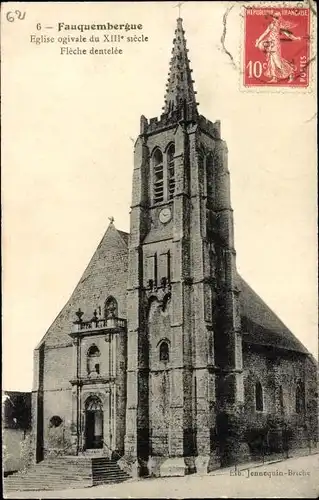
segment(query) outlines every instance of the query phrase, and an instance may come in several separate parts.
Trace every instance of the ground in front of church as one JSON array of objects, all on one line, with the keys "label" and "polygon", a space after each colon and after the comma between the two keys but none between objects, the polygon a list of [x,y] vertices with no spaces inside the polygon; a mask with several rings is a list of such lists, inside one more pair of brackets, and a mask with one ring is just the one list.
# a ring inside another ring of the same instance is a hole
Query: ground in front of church
[{"label": "ground in front of church", "polygon": [[248,470],[244,464],[236,470],[231,468],[215,471],[206,476],[192,475],[175,478],[161,478],[137,480],[130,480],[123,483],[111,485],[104,485],[88,488],[59,491],[50,491],[10,492],[5,498],[126,498],[219,498],[223,497],[244,498],[319,498],[319,454],[316,454],[253,467]]}]

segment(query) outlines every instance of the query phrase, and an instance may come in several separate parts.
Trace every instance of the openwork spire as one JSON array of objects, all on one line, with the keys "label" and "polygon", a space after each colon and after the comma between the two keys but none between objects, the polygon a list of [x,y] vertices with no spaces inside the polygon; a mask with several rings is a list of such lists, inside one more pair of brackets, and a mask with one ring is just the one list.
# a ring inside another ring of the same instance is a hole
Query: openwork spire
[{"label": "openwork spire", "polygon": [[164,113],[170,113],[184,106],[190,106],[195,109],[197,105],[193,85],[194,82],[191,75],[192,71],[189,65],[190,61],[188,58],[188,50],[186,47],[186,40],[184,36],[184,32],[181,18],[177,18],[177,28],[175,31],[175,37],[173,41],[172,57],[170,63],[170,69],[165,98]]}]

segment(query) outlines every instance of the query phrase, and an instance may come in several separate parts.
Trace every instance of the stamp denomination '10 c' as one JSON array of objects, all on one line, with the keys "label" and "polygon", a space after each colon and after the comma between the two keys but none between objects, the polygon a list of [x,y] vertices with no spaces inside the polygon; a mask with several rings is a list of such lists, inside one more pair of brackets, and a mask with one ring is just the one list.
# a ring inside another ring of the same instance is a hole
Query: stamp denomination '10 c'
[{"label": "stamp denomination '10 c'", "polygon": [[274,8],[271,4],[269,8],[245,8],[245,32],[243,80],[244,86],[249,87],[273,86],[280,87],[305,87],[309,86],[310,42],[310,10],[306,8]]}]

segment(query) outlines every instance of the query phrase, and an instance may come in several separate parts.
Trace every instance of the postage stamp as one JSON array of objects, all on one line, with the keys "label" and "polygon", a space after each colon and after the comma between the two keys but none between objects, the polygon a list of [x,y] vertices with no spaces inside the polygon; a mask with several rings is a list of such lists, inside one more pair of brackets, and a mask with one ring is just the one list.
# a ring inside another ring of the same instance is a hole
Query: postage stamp
[{"label": "postage stamp", "polygon": [[309,83],[310,61],[310,8],[275,8],[270,4],[269,8],[263,7],[252,8],[246,7],[244,13],[244,20],[245,24],[244,35],[243,82],[244,87],[308,87]]}]

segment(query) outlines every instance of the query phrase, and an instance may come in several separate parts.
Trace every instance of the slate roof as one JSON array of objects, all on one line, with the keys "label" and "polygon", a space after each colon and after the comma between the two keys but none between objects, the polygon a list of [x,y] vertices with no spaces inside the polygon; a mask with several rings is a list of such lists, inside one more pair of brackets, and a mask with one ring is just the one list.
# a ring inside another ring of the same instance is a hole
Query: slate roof
[{"label": "slate roof", "polygon": [[117,230],[117,231],[122,238],[126,244],[127,246],[129,242],[129,233],[123,231]]},{"label": "slate roof", "polygon": [[273,346],[293,351],[309,354],[307,350],[303,345],[277,316],[245,281],[242,277],[238,276],[239,280],[239,284],[241,291],[240,296],[242,327],[245,334],[244,341],[254,344]]}]

